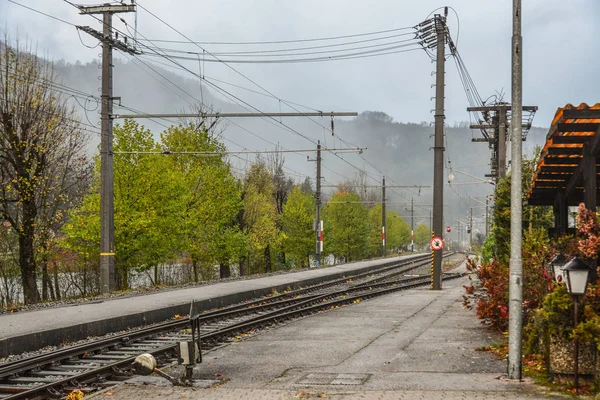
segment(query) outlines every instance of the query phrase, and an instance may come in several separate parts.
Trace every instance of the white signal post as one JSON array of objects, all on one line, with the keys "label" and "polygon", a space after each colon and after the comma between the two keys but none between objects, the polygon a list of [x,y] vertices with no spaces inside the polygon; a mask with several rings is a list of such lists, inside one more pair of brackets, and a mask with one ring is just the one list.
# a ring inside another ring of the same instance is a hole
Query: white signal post
[{"label": "white signal post", "polygon": [[323,221],[321,220],[319,224],[319,243],[320,253],[324,252],[323,251],[324,238],[324,234]]}]

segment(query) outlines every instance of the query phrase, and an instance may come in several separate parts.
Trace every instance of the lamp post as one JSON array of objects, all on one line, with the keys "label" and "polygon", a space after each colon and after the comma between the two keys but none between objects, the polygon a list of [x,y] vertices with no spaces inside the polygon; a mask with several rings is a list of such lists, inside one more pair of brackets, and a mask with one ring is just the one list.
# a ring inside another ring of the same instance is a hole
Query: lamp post
[{"label": "lamp post", "polygon": [[[588,280],[590,272],[590,268],[584,261],[579,258],[575,257],[564,266],[564,273],[568,292],[572,296],[574,304],[574,329],[576,329],[578,322],[578,311],[580,299],[585,295],[587,288]],[[574,336],[574,383],[575,391],[578,391],[579,384],[578,369],[579,347],[579,342],[577,336]]]}]

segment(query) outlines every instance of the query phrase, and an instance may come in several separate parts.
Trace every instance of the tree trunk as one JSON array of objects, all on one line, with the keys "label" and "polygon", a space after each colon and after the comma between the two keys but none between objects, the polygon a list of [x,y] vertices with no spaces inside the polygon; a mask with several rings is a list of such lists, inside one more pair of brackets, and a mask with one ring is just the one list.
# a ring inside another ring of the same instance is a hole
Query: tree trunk
[{"label": "tree trunk", "polygon": [[125,268],[123,274],[123,290],[128,290],[129,288],[128,274],[128,270],[129,269]]},{"label": "tree trunk", "polygon": [[241,256],[239,260],[239,275],[240,277],[248,275],[247,274],[247,266],[246,261],[247,263],[247,257],[245,256]]},{"label": "tree trunk", "polygon": [[154,285],[157,286],[158,286],[160,282],[159,283],[158,264],[154,266]]},{"label": "tree trunk", "polygon": [[229,278],[231,276],[230,265],[222,262],[220,264],[220,277],[221,279],[225,278]]},{"label": "tree trunk", "polygon": [[48,275],[48,282],[47,280],[48,286],[50,297],[52,301],[56,300],[53,286],[52,281]]},{"label": "tree trunk", "polygon": [[193,274],[194,282],[199,282],[199,278],[198,263],[193,257],[192,260]]},{"label": "tree trunk", "polygon": [[44,301],[48,300],[48,291],[49,277],[47,267],[47,263],[46,250],[43,246],[42,249],[42,257],[40,261],[41,262],[42,276],[42,300]]},{"label": "tree trunk", "polygon": [[271,244],[267,245],[264,251],[265,263],[265,272],[271,272],[272,270],[271,258],[270,249],[270,245]]},{"label": "tree trunk", "polygon": [[[56,299],[59,300],[61,299],[59,283],[58,267],[55,262],[54,267],[53,274]],[[85,280],[85,275],[84,277],[84,282]]]},{"label": "tree trunk", "polygon": [[[24,220],[21,233],[19,235],[19,261],[21,272],[24,300],[26,304],[34,304],[39,302],[39,294],[37,286],[35,261],[34,256],[34,239],[33,216],[24,217]],[[23,206],[25,210],[27,207]]]}]

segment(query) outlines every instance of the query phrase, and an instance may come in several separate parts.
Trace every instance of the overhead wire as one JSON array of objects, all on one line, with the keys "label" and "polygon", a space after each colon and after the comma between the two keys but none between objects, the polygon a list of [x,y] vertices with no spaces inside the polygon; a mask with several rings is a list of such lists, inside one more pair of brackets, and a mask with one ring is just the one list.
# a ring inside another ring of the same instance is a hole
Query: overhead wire
[{"label": "overhead wire", "polygon": [[[232,69],[240,74],[262,89],[269,93],[274,97],[276,97],[271,93],[267,91],[263,87],[259,85],[255,82],[245,76],[238,71],[232,68]],[[157,17],[142,6],[141,7],[160,20],[168,26],[170,27],[179,33],[187,39],[187,37],[179,32],[168,24],[159,18]],[[342,158],[341,157],[342,160],[350,165],[360,171],[362,171],[360,168],[350,163]],[[70,25],[75,26],[75,25],[66,21],[56,18],[53,17],[49,15],[46,16],[56,19],[62,22],[68,23]],[[77,8],[79,8],[79,7],[68,0],[64,0],[64,1]],[[232,95],[226,91],[225,92],[237,99],[241,101],[243,101],[236,96]],[[368,174],[365,174],[376,181],[379,181],[377,179],[371,176],[367,173]],[[312,141],[312,140],[304,136],[305,135],[299,134],[304,137],[310,141]],[[92,16],[101,22],[102,23],[104,22],[100,20],[100,19],[94,16]],[[361,36],[359,35],[349,35],[354,37],[357,36]],[[185,69],[187,69],[180,64],[178,65]],[[222,89],[218,88],[218,85],[217,88],[221,91],[225,91]],[[40,13],[45,15],[47,14],[40,12]],[[136,35],[138,33],[136,28]],[[411,28],[404,28],[407,29],[413,29]],[[336,155],[339,159],[339,156],[337,154]],[[33,10],[32,8],[32,10],[37,12],[37,10]],[[168,59],[170,58],[168,57],[164,57]],[[285,125],[286,124],[280,123],[283,125]],[[174,61],[170,60],[168,60],[172,62]],[[193,73],[193,72],[188,70],[188,71]],[[28,8],[30,7],[26,7],[24,8]],[[204,48],[203,51],[204,52],[205,52]],[[217,86],[215,85],[213,84],[213,86]],[[296,131],[294,130],[292,129],[292,131]],[[118,31],[117,29],[114,30]],[[190,97],[194,98],[193,96]],[[389,31],[394,31],[392,30],[391,30]],[[175,85],[173,86],[178,86],[176,85]],[[253,106],[249,105],[250,106],[252,107]]]},{"label": "overhead wire", "polygon": [[396,28],[371,32],[355,34],[327,37],[303,39],[270,41],[254,41],[238,42],[212,41],[214,42],[206,41],[192,41],[188,39],[187,41],[169,40],[153,39],[152,42],[163,43],[189,43],[215,45],[268,45],[275,44],[298,43],[313,42],[344,39],[357,37],[361,37],[374,35],[413,29],[415,27],[402,27],[400,28]]}]

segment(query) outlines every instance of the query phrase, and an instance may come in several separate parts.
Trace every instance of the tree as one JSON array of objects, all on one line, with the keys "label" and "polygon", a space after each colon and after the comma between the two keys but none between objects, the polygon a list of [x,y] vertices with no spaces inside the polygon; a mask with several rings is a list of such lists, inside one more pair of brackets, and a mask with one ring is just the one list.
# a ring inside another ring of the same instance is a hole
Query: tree
[{"label": "tree", "polygon": [[36,268],[37,247],[46,248],[49,238],[62,222],[62,211],[70,205],[69,194],[73,185],[78,183],[74,176],[85,162],[84,151],[87,137],[80,129],[74,110],[68,107],[66,97],[59,93],[53,84],[54,72],[51,64],[43,61],[19,47],[10,47],[5,37],[5,43],[0,46],[0,217],[8,222],[17,233],[19,246],[19,263],[25,303],[35,303],[39,301]]},{"label": "tree", "polygon": [[[382,204],[377,204],[369,209],[368,213],[368,217],[370,229],[369,238],[369,256],[382,256]],[[386,226],[387,224],[387,215],[386,217]]]},{"label": "tree", "polygon": [[313,229],[313,224],[316,212],[316,202],[313,195],[307,193],[303,193],[299,186],[295,186],[288,197],[287,201],[283,207],[283,212],[281,216],[281,220],[283,232],[283,248],[286,253],[287,259],[296,266],[308,266],[309,260],[309,256],[315,252],[315,233]]},{"label": "tree", "polygon": [[388,211],[386,217],[386,242],[387,248],[392,249],[396,248],[396,249],[404,247],[410,242],[410,226],[396,211]]},{"label": "tree", "polygon": [[272,265],[271,248],[276,246],[280,237],[276,222],[277,218],[277,211],[274,199],[274,187],[272,177],[264,161],[259,159],[256,163],[252,164],[245,178],[244,191],[244,215],[243,213],[244,224],[248,232],[249,240],[255,263],[259,271],[264,267],[264,271],[269,272],[272,270]]},{"label": "tree", "polygon": [[339,191],[334,194],[329,202],[325,206],[323,210],[325,229],[325,239],[324,248],[326,252],[330,252],[339,257],[345,257],[347,261],[360,259],[364,257],[368,254],[368,238],[369,232],[368,211],[358,195],[359,194]]},{"label": "tree", "polygon": [[212,279],[212,266],[216,263],[220,264],[220,274],[221,278],[230,276],[229,262],[232,252],[230,245],[231,237],[237,237],[240,229],[235,229],[235,218],[242,206],[240,185],[231,173],[230,166],[224,160],[225,147],[222,142],[203,127],[192,123],[171,127],[161,134],[161,145],[173,152],[198,152],[217,153],[207,157],[191,154],[173,154],[168,159],[168,168],[173,170],[182,180],[185,192],[180,226],[183,243],[179,243],[179,248],[189,253],[191,257],[195,282],[199,279],[198,263],[203,263],[203,279]]},{"label": "tree", "polygon": [[[495,197],[492,233],[486,240],[485,249],[494,249],[494,258],[498,260],[500,265],[508,266],[510,255],[510,227],[511,213],[510,206],[511,180],[509,174],[506,178],[497,183]],[[551,207],[531,206],[527,205],[527,195],[530,189],[536,169],[536,164],[540,154],[541,150],[538,146],[531,156],[523,158],[523,200],[524,206],[522,212],[522,221],[523,231],[527,230],[531,233],[534,227],[539,228],[548,228],[553,226],[553,217]]]},{"label": "tree", "polygon": [[[281,216],[283,212],[283,208],[294,185],[293,180],[285,175],[283,168],[285,161],[285,159],[279,151],[268,156],[268,163],[269,171],[272,177],[274,190],[273,189],[274,201],[276,206],[277,216],[276,222],[279,230],[282,230]],[[281,265],[286,266],[286,256],[284,248],[277,248],[277,259]]]},{"label": "tree", "polygon": [[417,224],[414,234],[414,241],[417,248],[424,248],[431,240],[431,232],[428,226],[423,223]]},{"label": "tree", "polygon": [[[123,289],[129,288],[129,273],[132,269],[143,271],[175,256],[179,250],[181,222],[186,192],[186,187],[181,176],[169,166],[167,157],[160,154],[145,154],[160,150],[150,131],[132,120],[126,120],[123,125],[117,125],[114,129],[114,196],[115,218],[115,266],[117,287]],[[69,225],[64,229],[71,247],[81,253],[91,251],[99,251],[100,225],[99,219],[100,203],[99,157],[96,157],[96,166],[92,191],[86,196],[81,207],[71,214]]]}]

